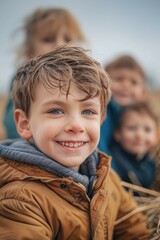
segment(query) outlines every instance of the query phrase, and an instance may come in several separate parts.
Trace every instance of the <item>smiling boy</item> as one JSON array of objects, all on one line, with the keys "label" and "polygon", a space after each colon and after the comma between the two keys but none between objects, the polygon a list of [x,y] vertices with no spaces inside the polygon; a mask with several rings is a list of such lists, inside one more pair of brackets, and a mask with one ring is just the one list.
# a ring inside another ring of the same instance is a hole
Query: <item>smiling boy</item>
[{"label": "smiling boy", "polygon": [[18,129],[22,137],[29,140],[33,137],[35,145],[39,147],[39,150],[46,154],[49,157],[68,167],[75,167],[80,166],[85,159],[95,150],[99,140],[99,131],[101,107],[99,97],[95,97],[94,99],[89,99],[85,101],[78,101],[85,98],[85,93],[81,92],[74,86],[70,86],[70,93],[66,100],[66,95],[57,91],[57,88],[53,88],[50,92],[40,83],[33,102],[30,108],[28,119],[22,109],[15,109],[15,117]]},{"label": "smiling boy", "polygon": [[[0,144],[0,170],[1,174],[0,187],[0,240],[7,240],[38,239],[48,240],[54,239],[69,240],[74,239],[79,240],[126,239],[148,239],[150,231],[147,229],[145,217],[140,213],[133,213],[137,206],[130,195],[122,188],[118,177],[110,168],[110,158],[97,150],[100,134],[100,125],[105,113],[106,105],[110,96],[109,78],[98,62],[93,59],[81,48],[63,46],[56,49],[52,52],[36,58],[29,62],[19,70],[13,88],[13,97],[15,105],[15,120],[18,131],[23,140],[5,142]],[[124,221],[119,220],[129,213],[129,217]]]}]

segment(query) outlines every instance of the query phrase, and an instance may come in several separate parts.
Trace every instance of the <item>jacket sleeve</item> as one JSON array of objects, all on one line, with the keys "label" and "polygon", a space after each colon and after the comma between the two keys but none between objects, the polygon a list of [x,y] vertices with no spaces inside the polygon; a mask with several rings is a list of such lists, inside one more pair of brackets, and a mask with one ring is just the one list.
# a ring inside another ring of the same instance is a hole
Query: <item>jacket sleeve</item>
[{"label": "jacket sleeve", "polygon": [[114,174],[113,178],[116,183],[120,198],[120,202],[119,209],[116,222],[115,221],[114,239],[122,240],[127,239],[132,239],[145,240],[149,239],[150,233],[151,235],[151,231],[152,230],[147,227],[147,220],[145,216],[145,215],[140,212],[137,211],[138,209],[137,203],[134,200],[133,196],[126,191],[120,184],[120,180],[116,173],[111,173]]},{"label": "jacket sleeve", "polygon": [[30,181],[15,181],[7,184],[2,187],[0,193],[0,240],[10,240],[8,239],[17,240],[26,240],[24,239],[33,240],[52,240],[54,233],[54,226],[51,226],[49,222],[48,216],[46,212],[50,213],[49,208],[46,202],[45,203],[46,196],[48,192],[45,192],[46,187],[42,184]]},{"label": "jacket sleeve", "polygon": [[51,240],[52,238],[52,232],[41,210],[37,207],[27,202],[15,199],[6,199],[1,201],[0,206],[0,239],[3,240],[9,239],[16,240],[22,240],[26,239],[33,240],[37,239],[40,240]]}]

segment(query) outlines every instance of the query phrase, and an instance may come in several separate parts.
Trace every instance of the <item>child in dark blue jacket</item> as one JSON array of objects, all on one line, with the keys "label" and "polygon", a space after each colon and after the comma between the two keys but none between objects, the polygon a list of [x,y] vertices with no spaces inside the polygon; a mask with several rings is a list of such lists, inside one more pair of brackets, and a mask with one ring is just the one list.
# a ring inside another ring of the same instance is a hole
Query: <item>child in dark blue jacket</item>
[{"label": "child in dark blue jacket", "polygon": [[156,145],[158,138],[158,126],[156,117],[152,112],[148,105],[143,103],[141,104],[137,104],[130,106],[124,108],[122,112],[114,134],[115,143],[114,141],[111,148],[112,152],[112,162],[113,166],[123,181],[124,181],[142,186],[146,188],[151,188],[155,179],[156,169],[155,161],[151,158],[150,153],[152,149]]}]

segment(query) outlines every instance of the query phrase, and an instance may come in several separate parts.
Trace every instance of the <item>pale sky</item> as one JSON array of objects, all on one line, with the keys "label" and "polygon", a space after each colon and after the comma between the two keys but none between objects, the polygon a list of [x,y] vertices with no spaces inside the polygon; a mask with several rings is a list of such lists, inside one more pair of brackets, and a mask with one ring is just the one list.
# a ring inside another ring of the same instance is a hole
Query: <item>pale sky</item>
[{"label": "pale sky", "polygon": [[22,25],[24,18],[37,8],[42,7],[64,7],[73,13],[77,18],[82,27],[83,30],[89,41],[88,48],[92,50],[92,56],[94,57],[103,64],[108,62],[120,54],[130,54],[134,57],[141,63],[150,79],[150,86],[153,88],[160,88],[160,0],[89,0],[67,0],[20,0],[0,0],[0,27],[1,31],[0,38],[0,51],[1,55],[0,62],[0,94],[7,93],[12,76],[16,70],[14,65],[15,53],[15,49],[20,40],[12,36],[15,30]]}]

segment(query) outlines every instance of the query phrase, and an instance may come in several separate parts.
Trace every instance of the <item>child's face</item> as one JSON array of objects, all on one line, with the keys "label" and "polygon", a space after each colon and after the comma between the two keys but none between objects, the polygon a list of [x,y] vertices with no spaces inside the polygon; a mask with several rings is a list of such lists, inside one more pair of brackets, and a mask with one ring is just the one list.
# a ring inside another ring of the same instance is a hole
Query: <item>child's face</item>
[{"label": "child's face", "polygon": [[146,114],[133,111],[129,111],[131,112],[126,113],[124,117],[121,129],[116,132],[115,135],[116,140],[120,143],[125,150],[140,157],[142,157],[151,150],[154,145],[155,147],[155,145],[157,141],[157,128],[156,124],[152,118]]},{"label": "child's face", "polygon": [[73,42],[77,40],[75,35],[73,33],[69,33],[66,27],[64,26],[65,27],[61,27],[57,33],[52,33],[51,29],[46,29],[48,30],[43,29],[39,29],[36,35],[35,34],[35,38],[33,41],[33,52],[31,55],[37,56],[43,54],[47,53],[51,51],[55,48],[61,45],[68,43]]},{"label": "child's face", "polygon": [[111,85],[113,99],[121,106],[125,106],[131,104],[133,104],[137,102],[143,102],[146,96],[146,89],[144,85],[144,80],[138,72],[134,70],[130,70],[126,68],[123,69],[120,69],[112,70],[110,74],[113,81],[112,82],[112,87]]},{"label": "child's face", "polygon": [[83,162],[96,148],[98,144],[100,132],[101,108],[100,101],[98,97],[84,101],[78,101],[78,99],[84,98],[85,94],[79,90],[75,87],[71,86],[70,92],[71,92],[66,100],[66,95],[60,93],[59,88],[51,89],[49,93],[40,83],[37,87],[35,98],[31,105],[29,116],[25,121],[27,130],[23,131],[20,134],[23,138],[28,139],[32,137],[35,143],[41,151],[51,158],[64,165],[68,167],[76,167],[83,163]]}]

